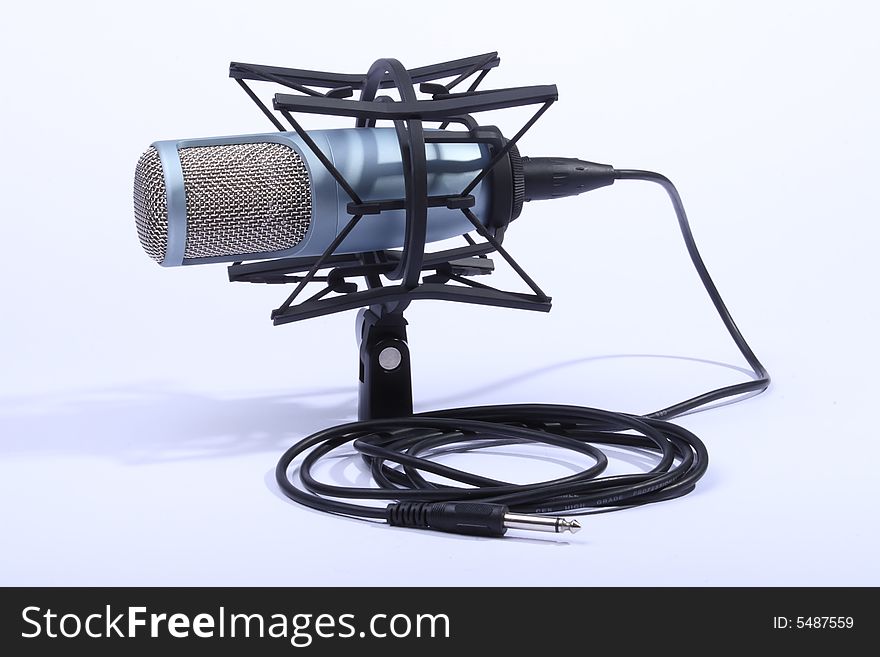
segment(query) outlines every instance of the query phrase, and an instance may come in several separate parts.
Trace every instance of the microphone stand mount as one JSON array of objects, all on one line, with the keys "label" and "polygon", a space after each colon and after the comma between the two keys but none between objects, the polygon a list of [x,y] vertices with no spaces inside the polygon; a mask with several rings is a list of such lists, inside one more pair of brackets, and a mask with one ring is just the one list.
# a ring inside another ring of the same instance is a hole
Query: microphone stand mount
[{"label": "microphone stand mount", "polygon": [[[477,87],[500,60],[495,52],[408,70],[395,59],[378,59],[365,74],[343,74],[232,62],[229,73],[279,131],[289,130],[246,83],[251,80],[277,83],[296,93],[275,93],[273,107],[308,146],[351,199],[347,206],[350,221],[320,257],[288,258],[233,264],[228,269],[229,281],[271,284],[295,284],[294,290],[271,315],[274,325],[278,325],[358,308],[358,335],[360,342],[360,420],[412,415],[411,366],[403,312],[413,300],[429,299],[548,312],[552,301],[501,245],[508,220],[514,215],[514,194],[496,194],[499,203],[511,203],[484,222],[473,213],[473,190],[485,177],[501,188],[511,185],[510,159],[506,155],[558,97],[555,84],[477,91]],[[294,112],[355,118],[357,127],[374,127],[377,121],[391,121],[397,133],[404,168],[405,198],[362,200],[294,117]],[[489,162],[459,194],[444,196],[427,195],[426,143],[484,143],[492,154]],[[363,216],[405,209],[406,225],[403,249],[355,254],[335,253],[339,246]],[[466,233],[464,246],[432,252],[426,251],[427,208],[443,206],[463,213],[483,242]],[[511,139],[505,139],[497,128],[479,125],[472,115],[478,112],[538,104],[538,109]],[[529,292],[507,292],[472,279],[495,271],[489,254],[498,253],[528,286]],[[316,282],[324,286],[304,300],[299,297],[306,287]],[[454,93],[452,89],[469,78],[474,78],[465,92]],[[396,89],[399,101],[379,92],[388,88]],[[439,131],[424,130],[425,123],[439,122]],[[453,123],[462,130],[446,130]]]}]

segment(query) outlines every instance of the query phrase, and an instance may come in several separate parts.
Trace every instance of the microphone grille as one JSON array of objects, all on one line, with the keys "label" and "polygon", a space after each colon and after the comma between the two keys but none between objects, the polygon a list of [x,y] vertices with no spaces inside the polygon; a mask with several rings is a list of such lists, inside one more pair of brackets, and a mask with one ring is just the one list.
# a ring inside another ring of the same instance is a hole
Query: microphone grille
[{"label": "microphone grille", "polygon": [[295,246],[303,239],[311,221],[311,194],[308,172],[300,155],[291,148],[282,144],[262,142],[183,148],[179,151],[186,195],[187,223],[186,258],[208,257],[277,251]]},{"label": "microphone grille", "polygon": [[[279,251],[296,246],[305,236],[310,224],[312,211],[310,178],[305,163],[298,153],[286,145],[267,142],[187,147],[178,149],[186,200],[186,225],[185,258],[227,257]],[[156,148],[150,148],[142,157],[136,168],[134,191],[135,216],[141,244],[150,257],[160,262],[165,258],[167,248],[168,220],[167,199],[163,170]]]},{"label": "microphone grille", "polygon": [[167,199],[162,165],[157,150],[151,146],[141,157],[136,165],[134,184],[134,208],[137,231],[140,243],[150,258],[158,262],[162,261],[166,255],[168,226]]}]

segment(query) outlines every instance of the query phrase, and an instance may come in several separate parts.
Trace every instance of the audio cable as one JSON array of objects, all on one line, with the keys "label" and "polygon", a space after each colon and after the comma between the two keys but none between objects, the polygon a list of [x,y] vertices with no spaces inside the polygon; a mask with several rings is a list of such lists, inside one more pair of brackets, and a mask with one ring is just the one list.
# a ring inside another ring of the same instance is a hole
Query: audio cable
[{"label": "audio cable", "polygon": [[[643,416],[571,405],[525,404],[478,406],[426,412],[407,417],[352,422],[316,432],[288,448],[276,466],[276,481],[290,499],[317,510],[362,519],[383,520],[392,525],[483,536],[502,536],[509,528],[552,532],[579,531],[580,524],[569,516],[612,511],[678,498],[691,492],[708,467],[708,453],[702,441],[688,430],[667,420],[726,399],[765,390],[771,381],[768,373],[747,343],[723,301],[698,251],[680,195],[670,180],[659,173],[636,170],[616,170],[609,166],[569,159],[566,183],[582,191],[612,184],[616,180],[646,181],[663,186],[672,203],[689,256],[724,326],[752,370],[753,380],[716,389]],[[518,484],[497,480],[438,463],[430,457],[449,451],[469,451],[530,442],[567,449],[589,459],[590,465],[576,474],[536,483]],[[376,487],[339,486],[318,481],[311,472],[321,458],[350,445],[368,466]],[[644,472],[602,476],[609,462],[600,445],[636,450],[655,459],[652,467]],[[439,484],[424,477],[429,473],[454,483]],[[371,501],[375,504],[359,504],[343,500]]]}]

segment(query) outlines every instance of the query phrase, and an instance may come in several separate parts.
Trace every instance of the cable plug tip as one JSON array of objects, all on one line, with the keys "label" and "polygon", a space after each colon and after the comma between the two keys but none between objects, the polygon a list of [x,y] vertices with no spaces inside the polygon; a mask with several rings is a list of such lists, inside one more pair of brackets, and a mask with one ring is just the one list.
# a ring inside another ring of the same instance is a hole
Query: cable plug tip
[{"label": "cable plug tip", "polygon": [[582,528],[581,524],[575,519],[575,520],[568,521],[561,518],[562,527],[561,531],[568,531],[572,533],[578,533]]},{"label": "cable plug tip", "polygon": [[524,514],[505,513],[504,518],[504,525],[505,529],[514,529],[560,533],[566,532],[577,533],[582,528],[580,523],[575,519],[569,520],[563,517],[552,517]]}]

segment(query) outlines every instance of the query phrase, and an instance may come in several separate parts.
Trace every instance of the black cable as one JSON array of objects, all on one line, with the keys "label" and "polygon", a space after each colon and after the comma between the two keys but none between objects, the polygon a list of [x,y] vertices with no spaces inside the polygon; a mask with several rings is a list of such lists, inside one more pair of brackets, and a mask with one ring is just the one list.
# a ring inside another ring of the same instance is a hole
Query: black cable
[{"label": "black cable", "polygon": [[648,417],[663,418],[672,418],[716,401],[751,392],[761,392],[769,386],[770,380],[769,373],[756,356],[735,323],[708,271],[697,248],[680,195],[671,181],[659,173],[637,170],[618,170],[614,173],[617,179],[649,181],[661,185],[667,193],[673,205],[684,241],[692,262],[714,306],[735,344],[752,369],[756,379],[744,383],[723,387],[703,394],[649,414]]},{"label": "black cable", "polygon": [[[672,499],[691,492],[708,467],[708,453],[703,443],[691,432],[666,420],[719,400],[766,389],[771,379],[732,319],[697,249],[680,196],[671,181],[658,173],[622,169],[612,172],[615,179],[643,180],[660,184],[670,196],[692,262],[727,330],[755,374],[752,381],[719,388],[644,416],[577,406],[542,404],[492,405],[433,411],[408,417],[354,422],[322,430],[296,443],[283,454],[276,467],[276,479],[283,492],[298,503],[322,511],[368,519],[386,519],[390,524],[482,535],[501,535],[510,527],[556,531],[579,529],[577,522],[539,516],[547,513],[562,514],[601,512]],[[577,452],[594,463],[573,475],[531,484],[515,484],[481,476],[437,463],[430,457],[442,451],[464,451],[522,443],[544,443]],[[337,486],[317,481],[310,472],[320,459],[349,444],[361,455],[378,487]],[[638,450],[657,458],[653,467],[646,472],[601,477],[609,459],[595,444]],[[304,454],[296,474],[302,489],[287,474],[292,463]],[[393,500],[385,506],[370,506],[341,500]],[[430,473],[462,485],[434,483],[421,474]]]}]

